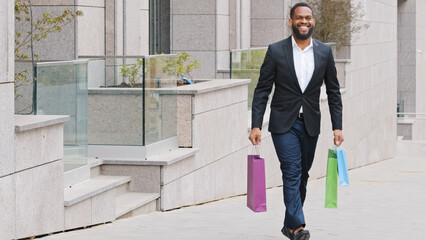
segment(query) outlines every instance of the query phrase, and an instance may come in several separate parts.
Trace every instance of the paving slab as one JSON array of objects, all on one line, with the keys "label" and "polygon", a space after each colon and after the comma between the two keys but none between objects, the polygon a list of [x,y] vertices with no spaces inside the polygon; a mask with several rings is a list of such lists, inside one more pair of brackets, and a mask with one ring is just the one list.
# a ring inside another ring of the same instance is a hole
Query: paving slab
[{"label": "paving slab", "polygon": [[[424,143],[417,146],[410,145],[410,151],[401,152],[397,157],[349,171],[350,186],[339,188],[338,209],[324,209],[325,178],[311,180],[308,185],[308,194],[304,208],[307,221],[307,228],[311,233],[311,240],[354,240],[367,239],[382,240],[425,239],[426,232],[426,158]],[[286,239],[280,232],[283,220],[284,212],[281,187],[267,189],[267,205],[268,211],[263,213],[254,213],[246,207],[246,196],[241,196],[167,212],[157,212],[121,220],[108,224],[87,229],[57,234],[42,239],[51,240],[88,240],[107,239],[186,240],[190,239],[217,240],[236,240]]]}]

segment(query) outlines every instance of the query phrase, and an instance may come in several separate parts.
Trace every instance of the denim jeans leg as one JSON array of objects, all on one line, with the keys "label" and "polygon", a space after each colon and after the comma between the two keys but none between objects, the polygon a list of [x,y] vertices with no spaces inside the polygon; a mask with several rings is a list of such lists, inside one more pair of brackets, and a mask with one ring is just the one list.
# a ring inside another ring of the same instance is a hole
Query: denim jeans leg
[{"label": "denim jeans leg", "polygon": [[291,229],[294,229],[302,225],[305,225],[302,202],[300,196],[300,190],[302,169],[301,162],[301,152],[300,137],[304,130],[303,122],[297,120],[294,125],[287,133],[281,134],[272,134],[272,137],[277,154],[280,161],[280,165],[282,173],[283,185],[284,203],[286,207],[285,219],[283,224]]},{"label": "denim jeans leg", "polygon": [[307,188],[307,184],[309,176],[309,170],[311,169],[313,162],[317,143],[318,137],[318,135],[313,137],[308,135],[308,134],[305,129],[303,136],[301,138],[301,153],[302,167],[302,171],[300,189],[300,195],[303,206],[306,196]]}]

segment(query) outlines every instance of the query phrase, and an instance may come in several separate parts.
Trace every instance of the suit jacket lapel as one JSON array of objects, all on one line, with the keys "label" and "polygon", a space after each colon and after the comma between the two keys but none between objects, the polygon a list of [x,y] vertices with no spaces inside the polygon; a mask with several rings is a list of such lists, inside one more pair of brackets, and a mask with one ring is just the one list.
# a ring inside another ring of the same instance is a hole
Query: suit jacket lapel
[{"label": "suit jacket lapel", "polygon": [[297,77],[295,70],[293,55],[293,49],[292,45],[291,36],[288,38],[287,38],[283,45],[284,55],[288,64],[290,72],[294,82],[297,86],[300,92],[301,92],[301,90]]},{"label": "suit jacket lapel", "polygon": [[319,60],[320,62],[319,56],[320,56],[318,52],[319,51],[318,46],[319,46],[316,40],[312,39],[313,43],[314,62],[314,71],[309,83],[308,84],[305,90],[309,88],[318,70],[319,64]]}]

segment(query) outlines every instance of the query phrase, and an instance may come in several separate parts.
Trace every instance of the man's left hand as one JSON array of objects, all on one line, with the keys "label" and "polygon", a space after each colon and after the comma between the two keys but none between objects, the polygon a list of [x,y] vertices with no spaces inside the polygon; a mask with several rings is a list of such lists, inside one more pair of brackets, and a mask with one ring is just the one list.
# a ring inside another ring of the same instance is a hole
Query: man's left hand
[{"label": "man's left hand", "polygon": [[338,146],[340,146],[344,140],[342,132],[342,130],[337,129],[335,130],[334,131],[334,144]]}]

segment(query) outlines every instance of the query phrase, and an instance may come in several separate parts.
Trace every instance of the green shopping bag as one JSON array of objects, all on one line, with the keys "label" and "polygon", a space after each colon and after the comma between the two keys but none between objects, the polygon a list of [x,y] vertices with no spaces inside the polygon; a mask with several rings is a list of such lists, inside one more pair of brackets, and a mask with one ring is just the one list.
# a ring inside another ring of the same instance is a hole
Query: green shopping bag
[{"label": "green shopping bag", "polygon": [[325,204],[325,208],[337,208],[337,198],[338,176],[337,155],[333,149],[329,149],[328,154],[327,172],[326,179],[326,187]]}]

